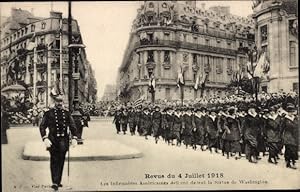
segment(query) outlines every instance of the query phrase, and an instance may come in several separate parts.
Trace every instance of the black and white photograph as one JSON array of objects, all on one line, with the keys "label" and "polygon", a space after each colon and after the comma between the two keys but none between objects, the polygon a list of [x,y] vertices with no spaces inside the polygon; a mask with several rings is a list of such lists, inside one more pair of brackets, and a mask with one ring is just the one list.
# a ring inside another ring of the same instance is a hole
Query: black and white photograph
[{"label": "black and white photograph", "polygon": [[60,1],[20,2],[8,1],[0,3],[1,124],[1,180],[3,192],[71,192],[112,191],[229,190],[259,190],[300,189],[299,92],[298,0],[190,0],[148,1]]}]

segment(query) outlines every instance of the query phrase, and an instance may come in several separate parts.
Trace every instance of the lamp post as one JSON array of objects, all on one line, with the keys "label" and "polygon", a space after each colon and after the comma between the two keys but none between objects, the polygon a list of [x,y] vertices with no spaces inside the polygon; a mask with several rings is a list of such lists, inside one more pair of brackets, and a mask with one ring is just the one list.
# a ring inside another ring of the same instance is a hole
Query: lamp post
[{"label": "lamp post", "polygon": [[255,95],[255,100],[257,106],[258,104],[258,99],[259,83],[259,77],[255,76],[254,74],[256,67],[257,64],[254,65],[254,62],[258,61],[257,60],[258,55],[256,47],[253,48],[248,51],[249,60],[250,60],[251,69],[248,69],[248,71],[250,74],[252,78],[251,77],[252,89]]},{"label": "lamp post", "polygon": [[[78,85],[78,80],[80,79],[79,68],[78,58],[79,58],[81,51],[86,46],[81,43],[81,39],[80,34],[76,36],[72,34],[72,24],[71,7],[71,3],[69,0],[69,16],[68,20],[69,30],[69,38],[68,36],[69,42],[68,48],[69,50],[69,110],[72,111],[72,115],[74,119],[75,123],[77,127],[78,128],[82,126],[82,115],[79,108],[79,104]],[[74,80],[74,98],[72,98],[72,92],[71,94],[73,81],[71,80]],[[78,132],[79,139],[78,144],[82,144],[81,136],[82,132],[81,130],[81,134],[79,133]],[[74,73],[73,70],[73,63],[74,65]],[[72,102],[73,104],[73,109],[72,106]]]},{"label": "lamp post", "polygon": [[150,92],[151,96],[151,102],[154,103],[155,101],[155,86],[154,88],[155,84],[155,81],[153,71],[152,71],[153,69],[148,68],[148,73],[150,77],[148,91]]}]

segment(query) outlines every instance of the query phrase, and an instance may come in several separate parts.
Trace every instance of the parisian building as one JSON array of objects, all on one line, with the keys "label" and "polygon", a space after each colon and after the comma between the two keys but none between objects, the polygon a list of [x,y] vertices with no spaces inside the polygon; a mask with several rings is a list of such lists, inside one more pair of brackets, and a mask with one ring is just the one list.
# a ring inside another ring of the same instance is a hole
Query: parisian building
[{"label": "parisian building", "polygon": [[[52,91],[57,92],[64,94],[65,104],[68,104],[68,68],[69,64],[68,53],[68,18],[63,18],[61,12],[51,11],[49,18],[43,18],[35,16],[30,12],[25,10],[12,8],[10,16],[1,21],[1,90],[5,90],[10,86],[17,84],[26,88],[26,92],[25,97],[28,97],[31,102],[36,103],[37,107],[44,107],[49,106],[53,103],[50,97]],[[82,48],[78,58],[80,79],[78,83],[79,91],[79,102],[96,102],[97,84],[95,79],[94,72],[87,58],[86,52]],[[72,19],[72,34],[81,39],[80,29],[77,20]],[[13,75],[12,71],[17,72]]]},{"label": "parisian building", "polygon": [[108,84],[107,86],[106,84],[103,95],[101,99],[101,101],[115,101],[117,98],[117,94],[116,85]]},{"label": "parisian building", "polygon": [[[133,100],[143,97],[149,100],[152,96],[148,89],[149,80],[151,76],[155,81],[155,100],[159,99],[176,100],[180,99],[180,92],[177,85],[178,71],[182,68],[184,79],[184,99],[188,100],[195,99],[205,96],[216,95],[223,96],[229,93],[227,86],[232,80],[233,74],[238,73],[242,75],[247,75],[247,63],[248,61],[247,50],[255,46],[254,33],[254,21],[251,16],[247,17],[236,16],[230,13],[230,7],[224,6],[216,6],[206,9],[204,2],[188,1],[145,1],[137,11],[137,15],[133,22],[129,40],[125,51],[123,60],[119,68],[119,75],[117,84],[121,97],[126,100]],[[197,81],[198,77],[202,77],[207,73],[207,79],[204,90],[195,89],[194,86]]]},{"label": "parisian building", "polygon": [[298,35],[298,0],[278,0],[264,1],[255,1],[253,9],[253,18],[255,21],[255,28],[256,44],[259,50],[265,51],[269,57],[270,67],[269,73],[263,77],[261,84],[261,89],[268,92],[275,92],[279,91],[288,92],[294,91],[299,92],[298,70],[299,58]]}]

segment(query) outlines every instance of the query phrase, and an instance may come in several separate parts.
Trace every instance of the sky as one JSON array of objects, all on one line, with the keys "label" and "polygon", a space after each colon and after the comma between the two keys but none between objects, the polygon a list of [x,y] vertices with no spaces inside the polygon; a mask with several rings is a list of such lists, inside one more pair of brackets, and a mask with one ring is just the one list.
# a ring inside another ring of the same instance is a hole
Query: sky
[{"label": "sky", "polygon": [[[72,2],[72,17],[78,21],[83,41],[86,47],[87,58],[90,62],[94,70],[98,85],[98,100],[102,97],[106,84],[115,84],[117,76],[118,68],[122,64],[123,55],[127,45],[131,29],[132,23],[137,14],[137,10],[143,2],[136,1],[122,1],[82,2]],[[49,17],[51,9],[62,12],[64,17],[68,16],[68,2],[45,2],[14,2],[0,3],[0,16],[10,16],[11,7],[19,8],[33,12],[34,15],[40,17]],[[251,1],[198,1],[196,6],[200,7],[202,2],[204,2],[206,9],[213,5],[230,6],[232,15],[247,16],[252,13],[251,7],[252,3]]]}]

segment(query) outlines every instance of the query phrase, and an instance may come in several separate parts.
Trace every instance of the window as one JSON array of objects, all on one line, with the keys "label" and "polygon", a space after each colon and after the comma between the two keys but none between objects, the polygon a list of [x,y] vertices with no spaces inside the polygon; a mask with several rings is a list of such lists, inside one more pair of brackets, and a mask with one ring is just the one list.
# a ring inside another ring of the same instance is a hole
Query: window
[{"label": "window", "polygon": [[198,38],[194,36],[193,39],[195,44],[196,43],[197,43]]},{"label": "window", "polygon": [[229,49],[231,49],[231,42],[227,42],[228,48]]},{"label": "window", "polygon": [[243,47],[243,42],[239,42],[239,47]]},{"label": "window", "polygon": [[25,34],[27,34],[28,30],[27,26],[25,29]]},{"label": "window", "polygon": [[165,39],[166,40],[170,40],[170,34],[168,33],[164,33]]},{"label": "window", "polygon": [[263,92],[267,93],[267,86],[262,86],[261,88]]},{"label": "window", "polygon": [[208,39],[206,39],[206,42],[205,42],[207,46],[210,46],[210,40]]},{"label": "window", "polygon": [[293,91],[297,93],[298,95],[299,91],[299,83],[295,82],[297,83],[293,83]]},{"label": "window", "polygon": [[31,32],[34,32],[35,30],[35,25],[31,25]]},{"label": "window", "polygon": [[45,37],[43,36],[41,36],[40,41],[41,44],[45,44]]},{"label": "window", "polygon": [[164,61],[165,63],[169,63],[170,61],[170,51],[165,51],[164,54]]},{"label": "window", "polygon": [[268,32],[267,25],[265,25],[260,28],[261,38],[261,43],[263,43],[267,42],[268,38]]},{"label": "window", "polygon": [[187,38],[186,34],[183,34],[183,41],[186,42],[186,36]]},{"label": "window", "polygon": [[171,99],[170,94],[170,88],[166,88],[166,99],[169,100]]},{"label": "window", "polygon": [[44,21],[42,24],[42,29],[45,29],[46,25],[46,23]]},{"label": "window", "polygon": [[149,8],[154,8],[154,5],[151,1],[149,4]]},{"label": "window", "polygon": [[296,61],[296,42],[292,41],[291,41],[289,46],[290,50],[290,66],[293,67],[297,66]]},{"label": "window", "polygon": [[197,54],[193,54],[193,64],[197,64]]},{"label": "window", "polygon": [[185,53],[183,55],[183,62],[188,62],[188,55],[189,54]]},{"label": "window", "polygon": [[152,51],[148,51],[148,55],[147,62],[154,62],[154,52]]}]

